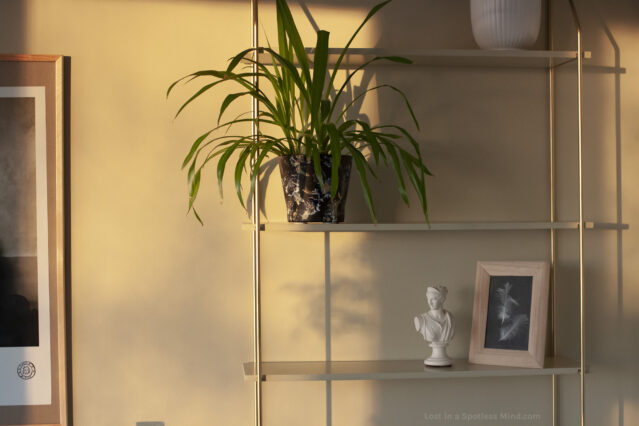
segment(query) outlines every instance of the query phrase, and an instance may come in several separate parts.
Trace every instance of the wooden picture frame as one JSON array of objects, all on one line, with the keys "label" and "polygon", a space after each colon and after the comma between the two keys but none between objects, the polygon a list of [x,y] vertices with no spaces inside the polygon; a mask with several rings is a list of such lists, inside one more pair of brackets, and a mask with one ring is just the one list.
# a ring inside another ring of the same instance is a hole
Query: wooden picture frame
[{"label": "wooden picture frame", "polygon": [[0,55],[0,317],[0,398],[0,425],[25,426],[30,425],[68,426],[66,325],[65,316],[65,223],[64,216],[63,57],[48,55]]},{"label": "wooden picture frame", "polygon": [[549,292],[549,262],[507,262],[477,262],[476,281],[469,358],[470,363],[521,367],[544,368]]}]

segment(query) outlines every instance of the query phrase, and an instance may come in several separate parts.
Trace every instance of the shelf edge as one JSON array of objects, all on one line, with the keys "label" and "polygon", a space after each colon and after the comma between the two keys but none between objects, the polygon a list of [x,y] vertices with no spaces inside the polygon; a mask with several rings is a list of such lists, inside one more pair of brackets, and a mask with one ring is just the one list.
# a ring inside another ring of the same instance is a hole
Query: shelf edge
[{"label": "shelf edge", "polygon": [[[516,231],[539,230],[578,230],[578,221],[566,221],[564,222],[466,222],[432,223],[430,226],[424,223],[382,223],[378,224],[366,223],[341,223],[337,224],[327,223],[305,223],[269,222],[261,224],[261,230],[267,232],[422,232],[445,231]],[[629,224],[587,221],[584,225],[584,230],[629,230]],[[242,230],[253,231],[254,225],[246,223],[242,225]]]},{"label": "shelf edge", "polygon": [[[332,373],[313,371],[326,362],[267,362],[262,364],[263,370],[262,381],[343,381],[366,380],[419,380],[469,378],[544,376],[555,375],[574,375],[579,374],[578,362],[564,358],[551,359],[550,357],[547,361],[551,366],[542,369],[475,365],[468,364],[466,360],[455,360],[461,363],[462,367],[470,365],[469,369],[455,370],[448,370],[444,368],[424,368],[424,372],[417,369],[400,371],[373,371],[369,372],[355,371],[338,371],[346,364],[385,363],[408,363],[412,366],[417,365],[422,365],[422,360],[392,361],[371,361],[355,362],[351,361],[331,362],[324,366],[324,370],[337,370]],[[300,366],[304,364],[308,364],[306,372],[286,372],[268,373],[271,368],[285,366]],[[245,381],[255,381],[254,365],[251,361],[243,364]]]}]

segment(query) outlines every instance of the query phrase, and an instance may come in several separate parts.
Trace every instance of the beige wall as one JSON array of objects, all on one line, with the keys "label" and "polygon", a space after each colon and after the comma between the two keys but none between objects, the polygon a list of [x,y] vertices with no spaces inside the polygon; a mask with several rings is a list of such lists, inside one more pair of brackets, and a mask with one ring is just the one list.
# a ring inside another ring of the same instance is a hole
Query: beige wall
[{"label": "beige wall", "polygon": [[[219,204],[213,179],[204,183],[199,204],[205,227],[186,214],[186,184],[179,167],[190,141],[211,125],[211,111],[223,98],[222,92],[172,122],[182,92],[167,102],[163,95],[169,83],[192,70],[223,66],[226,59],[249,43],[249,2],[150,0],[5,0],[0,6],[0,51],[8,53],[60,53],[71,57],[71,208],[74,418],[77,426],[134,425],[136,421],[162,420],[167,425],[247,425],[252,421],[252,386],[242,381],[241,364],[252,357],[252,327],[250,235],[239,228],[247,219],[227,182],[225,204]],[[593,51],[596,66],[614,66],[616,44],[624,74],[611,74],[604,68],[588,68],[585,80],[586,203],[588,219],[621,220],[632,225],[622,236],[602,232],[588,235],[588,354],[592,364],[588,384],[588,412],[595,425],[631,425],[639,416],[636,326],[639,321],[636,254],[639,249],[639,196],[635,193],[637,149],[639,84],[635,82],[639,58],[634,50],[639,29],[639,17],[632,0],[577,2],[584,19],[585,48]],[[545,220],[548,212],[546,75],[542,71],[427,68],[414,67],[404,71],[386,67],[363,79],[391,81],[408,91],[423,129],[417,134],[436,177],[430,180],[431,220]],[[411,317],[425,309],[425,285],[440,282],[451,289],[446,307],[457,315],[458,333],[449,350],[454,357],[467,356],[476,260],[547,259],[549,237],[543,232],[504,233],[338,234],[330,237],[331,355],[333,360],[422,358],[428,348],[412,328]],[[328,425],[327,412],[332,412],[332,425],[426,425],[425,414],[512,413],[539,415],[538,420],[514,424],[547,425],[550,420],[549,378],[333,383],[331,403],[327,404],[325,383],[267,383],[265,387],[265,425]],[[266,360],[320,360],[326,357],[324,235],[266,234],[264,238],[264,356]],[[359,46],[473,48],[466,1],[396,1],[362,35]],[[574,218],[573,112],[574,77],[570,70],[560,73],[561,212],[564,218]],[[576,354],[575,249],[573,236],[561,234],[560,349],[568,355]],[[312,15],[322,28],[330,29],[339,46],[374,2],[308,1]],[[418,221],[419,212],[401,205],[390,175],[383,172],[374,194],[381,221]],[[362,111],[373,118],[410,124],[392,97],[383,94],[369,100]],[[561,379],[561,424],[575,424],[577,380]],[[285,218],[276,169],[267,191],[266,216],[273,221]],[[349,221],[368,221],[357,177],[353,178],[347,215]],[[263,11],[264,29],[272,35],[272,6]],[[493,425],[489,420],[445,424]],[[302,24],[310,44],[312,25]]]}]

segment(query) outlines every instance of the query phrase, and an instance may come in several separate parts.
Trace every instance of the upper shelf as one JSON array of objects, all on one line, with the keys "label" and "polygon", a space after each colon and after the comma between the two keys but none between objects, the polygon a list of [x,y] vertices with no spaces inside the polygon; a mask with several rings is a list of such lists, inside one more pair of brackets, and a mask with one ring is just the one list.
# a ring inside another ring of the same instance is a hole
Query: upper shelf
[{"label": "upper shelf", "polygon": [[[578,55],[577,51],[510,50],[453,49],[407,50],[395,50],[375,48],[350,48],[348,53],[345,57],[342,64],[346,68],[360,65],[376,56],[401,56],[412,60],[414,64],[426,66],[479,67],[541,68],[552,68],[576,60]],[[329,63],[334,65],[342,49],[332,47],[329,51]],[[261,62],[267,64],[271,62],[269,54],[261,53],[259,57]],[[584,51],[584,59],[591,59],[591,51]],[[313,48],[306,48],[312,60]],[[378,65],[394,63],[388,61],[379,61]]]},{"label": "upper shelf", "polygon": [[[578,362],[565,358],[560,357],[546,359],[544,368],[532,368],[510,367],[472,364],[465,360],[453,360],[453,365],[449,367],[425,367],[422,360],[345,361],[279,362],[262,362],[262,375],[263,381],[313,381],[336,380],[392,380],[491,377],[520,376],[534,376],[568,374],[578,374],[580,369]],[[245,380],[256,381],[255,364],[250,362],[244,364],[244,374]]]},{"label": "upper shelf", "polygon": [[[497,231],[502,230],[506,231],[545,230],[575,230],[579,228],[579,221],[567,221],[565,222],[466,222],[432,223],[428,225],[424,223],[380,223],[376,224],[370,223],[302,223],[272,222],[262,223],[260,227],[262,231],[279,232],[400,232],[410,231],[414,232],[425,231]],[[604,230],[619,230],[628,229],[629,225],[623,224],[600,222],[584,222],[584,229]],[[243,223],[242,228],[246,230],[253,230],[255,225]]]}]

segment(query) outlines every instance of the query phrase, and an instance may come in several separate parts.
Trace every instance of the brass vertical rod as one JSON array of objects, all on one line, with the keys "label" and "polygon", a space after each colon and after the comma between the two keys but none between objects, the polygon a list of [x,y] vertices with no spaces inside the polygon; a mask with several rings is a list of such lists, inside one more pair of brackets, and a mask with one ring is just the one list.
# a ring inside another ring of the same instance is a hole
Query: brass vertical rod
[{"label": "brass vertical rod", "polygon": [[[548,75],[549,93],[549,171],[550,178],[549,180],[550,200],[550,220],[552,224],[557,220],[556,207],[556,159],[555,136],[555,104],[556,100],[555,91],[555,75],[554,64],[550,64]],[[550,253],[551,261],[550,290],[550,315],[551,337],[550,341],[551,347],[550,351],[553,357],[557,356],[556,343],[556,256],[556,231],[553,227],[550,231]],[[547,50],[554,50],[554,44],[552,27],[553,23],[552,18],[552,0],[547,0],[546,5],[547,39]],[[551,378],[552,396],[552,426],[557,426],[558,422],[557,416],[558,402],[558,378],[554,373]]]},{"label": "brass vertical rod", "polygon": [[[255,417],[255,426],[262,426],[262,416],[263,412],[262,401],[262,366],[261,303],[261,260],[260,256],[261,234],[260,212],[259,208],[261,192],[259,182],[259,175],[258,173],[252,203],[252,221],[254,226],[252,242],[253,256],[253,278],[254,344],[254,362],[256,378],[254,397],[255,401],[254,413]],[[253,49],[252,83],[255,87],[259,86],[257,61],[259,60],[258,52],[259,44],[258,32],[259,18],[259,0],[251,0],[251,15],[252,25],[251,30],[252,38],[251,45]],[[259,103],[253,96],[252,101],[252,133],[253,143],[259,143],[259,127],[258,123],[259,111]],[[251,160],[254,164],[259,154],[259,149]]]},{"label": "brass vertical rod", "polygon": [[585,304],[584,259],[584,221],[583,176],[583,151],[582,128],[583,72],[583,58],[581,29],[578,32],[578,96],[579,100],[578,115],[579,129],[578,127],[579,151],[579,253],[579,274],[580,296],[580,387],[581,409],[581,425],[585,426],[585,372],[586,368],[585,361]]},{"label": "brass vertical rod", "polygon": [[[332,362],[332,340],[331,317],[332,308],[331,301],[331,260],[330,256],[331,252],[331,232],[324,232],[324,249],[325,271],[325,351],[325,358],[327,363]],[[332,381],[327,379],[325,387],[326,426],[332,426],[332,409],[333,405],[332,396]]]},{"label": "brass vertical rod", "polygon": [[583,191],[583,153],[582,128],[583,76],[583,61],[582,38],[581,27],[574,1],[570,0],[570,5],[577,29],[577,42],[578,108],[578,167],[579,181],[578,185],[579,197],[579,277],[580,299],[580,399],[581,405],[580,410],[581,426],[585,426],[586,422],[585,399],[585,296],[584,273],[584,214]]}]

